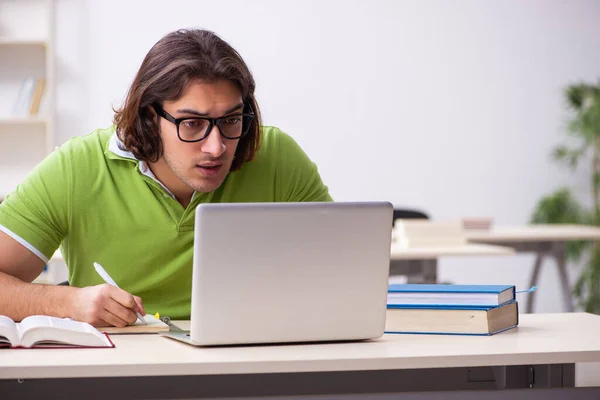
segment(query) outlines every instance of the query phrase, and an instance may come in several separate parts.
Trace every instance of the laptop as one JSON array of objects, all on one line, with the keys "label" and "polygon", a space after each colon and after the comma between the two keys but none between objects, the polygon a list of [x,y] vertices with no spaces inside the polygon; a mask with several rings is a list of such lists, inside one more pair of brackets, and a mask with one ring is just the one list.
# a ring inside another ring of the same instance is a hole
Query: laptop
[{"label": "laptop", "polygon": [[372,339],[382,336],[385,324],[393,207],[389,202],[346,202],[316,203],[251,203],[201,204],[196,209],[190,333],[172,331],[161,335],[199,346],[345,341]]}]

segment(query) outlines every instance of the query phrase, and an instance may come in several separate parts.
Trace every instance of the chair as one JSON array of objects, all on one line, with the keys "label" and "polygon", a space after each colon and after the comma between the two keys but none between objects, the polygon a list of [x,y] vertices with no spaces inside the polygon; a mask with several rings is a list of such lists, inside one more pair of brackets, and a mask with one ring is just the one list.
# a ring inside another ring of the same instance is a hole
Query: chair
[{"label": "chair", "polygon": [[[390,260],[390,277],[397,276],[407,276],[407,283],[437,283],[437,259],[431,259],[427,260]],[[393,213],[393,223],[398,219],[430,219],[428,214],[422,211],[414,209],[406,209],[394,208]]]},{"label": "chair", "polygon": [[393,213],[393,220],[400,219],[429,219],[429,216],[425,213],[421,211],[417,210],[405,209],[398,209],[394,208]]}]

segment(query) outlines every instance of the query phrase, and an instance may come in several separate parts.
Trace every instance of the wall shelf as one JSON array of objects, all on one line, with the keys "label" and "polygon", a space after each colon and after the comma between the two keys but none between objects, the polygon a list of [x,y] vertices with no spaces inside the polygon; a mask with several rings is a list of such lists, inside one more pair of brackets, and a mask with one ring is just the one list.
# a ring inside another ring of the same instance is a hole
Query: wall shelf
[{"label": "wall shelf", "polygon": [[48,120],[46,118],[38,117],[0,117],[0,126],[9,125],[44,125],[48,124]]},{"label": "wall shelf", "polygon": [[48,47],[48,41],[43,39],[20,39],[14,38],[0,37],[0,46],[31,46]]},{"label": "wall shelf", "polygon": [[[55,122],[55,31],[55,0],[0,0],[0,47],[2,68],[0,68],[0,159],[2,163],[0,170],[0,196],[10,193],[26,175],[55,148],[54,128]],[[33,103],[37,113],[30,115]],[[23,148],[28,148],[27,152],[21,154]]]}]

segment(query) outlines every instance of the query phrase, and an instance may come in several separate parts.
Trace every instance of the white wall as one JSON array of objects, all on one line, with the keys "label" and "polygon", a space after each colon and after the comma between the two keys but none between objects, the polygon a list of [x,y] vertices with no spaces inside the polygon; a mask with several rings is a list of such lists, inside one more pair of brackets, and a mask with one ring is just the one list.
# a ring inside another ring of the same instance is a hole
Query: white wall
[{"label": "white wall", "polygon": [[[396,205],[422,208],[438,220],[470,215],[493,216],[497,224],[526,224],[538,197],[572,180],[585,193],[585,175],[574,178],[556,167],[549,159],[550,148],[561,140],[566,116],[561,90],[576,80],[597,80],[600,74],[600,3],[594,0],[562,1],[391,1],[313,1],[242,0],[218,1],[96,1],[58,0],[57,17],[58,141],[111,124],[111,106],[119,106],[144,55],[162,35],[177,28],[196,26],[214,30],[242,53],[259,83],[257,94],[267,124],[277,125],[297,139],[318,165],[336,200],[389,200]],[[533,260],[531,256],[441,260],[440,278],[458,283],[515,283],[524,289]],[[538,294],[538,311],[562,311],[554,266],[546,264]]]}]

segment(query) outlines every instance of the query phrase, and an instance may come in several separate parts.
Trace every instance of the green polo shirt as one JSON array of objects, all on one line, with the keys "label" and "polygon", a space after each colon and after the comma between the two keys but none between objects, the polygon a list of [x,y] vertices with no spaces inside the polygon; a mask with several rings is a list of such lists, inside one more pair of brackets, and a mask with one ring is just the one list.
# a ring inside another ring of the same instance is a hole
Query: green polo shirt
[{"label": "green polo shirt", "polygon": [[[96,131],[84,137],[74,137],[40,163],[0,206],[0,229],[20,242],[46,262],[59,246],[68,266],[70,285],[81,287],[104,283],[93,268],[93,262],[99,262],[123,289],[142,298],[147,312],[178,318],[189,318],[190,310],[195,207],[200,203],[253,202],[331,201],[328,189],[322,182],[316,167],[292,138],[275,127],[263,127],[261,146],[254,159],[229,175],[216,191],[208,193],[195,193],[189,206],[185,209],[153,175],[145,163],[138,160],[129,152],[121,150],[113,127]],[[232,251],[236,243],[230,243]]]}]

